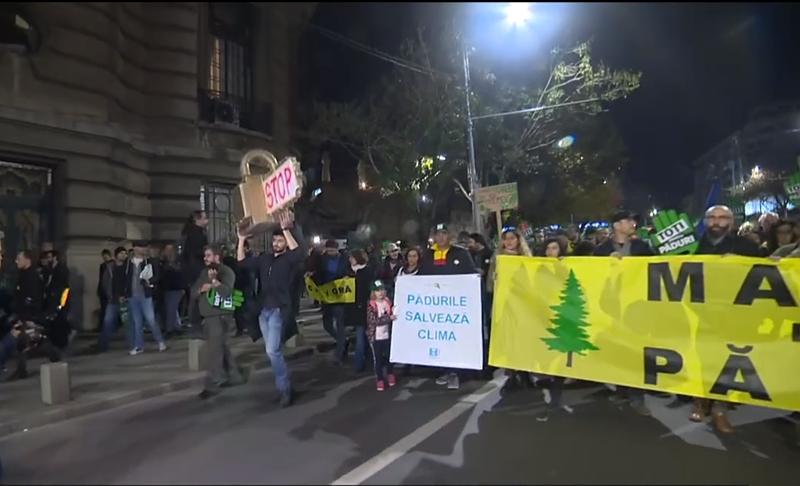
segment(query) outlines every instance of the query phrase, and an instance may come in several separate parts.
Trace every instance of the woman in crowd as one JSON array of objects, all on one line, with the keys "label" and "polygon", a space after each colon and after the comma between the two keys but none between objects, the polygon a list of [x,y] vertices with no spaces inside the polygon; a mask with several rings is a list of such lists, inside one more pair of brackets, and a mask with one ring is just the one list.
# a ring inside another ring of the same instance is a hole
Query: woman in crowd
[{"label": "woman in crowd", "polygon": [[183,296],[186,285],[182,267],[178,257],[175,245],[170,243],[164,247],[162,258],[162,276],[161,281],[164,294],[164,309],[166,332],[166,337],[178,335],[182,334],[179,310],[179,305]]},{"label": "woman in crowd", "polygon": [[[501,237],[501,245],[492,258],[488,269],[486,288],[490,296],[493,295],[496,276],[496,264],[497,256],[503,255],[522,256],[533,256],[526,242],[517,231],[515,228],[504,228]],[[531,378],[527,372],[508,370],[506,371],[508,378],[503,388],[503,391],[511,391],[516,389],[524,383],[529,386],[533,385]]]},{"label": "woman in crowd", "polygon": [[356,249],[351,254],[349,258],[351,269],[350,275],[355,277],[355,301],[351,308],[351,321],[355,328],[355,368],[357,372],[364,371],[367,357],[366,322],[366,318],[367,306],[370,299],[371,289],[372,284],[375,279],[376,268],[370,264],[368,256],[364,250]]},{"label": "woman in crowd", "polygon": [[789,247],[797,242],[797,236],[795,232],[795,224],[793,221],[785,220],[780,220],[771,227],[770,232],[768,246],[768,254],[773,255],[780,249]]},{"label": "woman in crowd", "polygon": [[405,257],[405,264],[398,273],[397,277],[407,275],[411,276],[416,275],[419,271],[419,266],[421,258],[421,250],[417,247],[412,247],[407,250]]},{"label": "woman in crowd", "polygon": [[[564,377],[551,376],[537,381],[537,385],[543,386],[543,396],[547,407],[537,415],[537,420],[543,422],[548,421],[550,414],[561,408],[570,413],[574,412],[570,406],[562,405],[561,401],[565,379]],[[559,239],[554,238],[545,241],[543,256],[549,258],[555,258],[562,259],[566,254],[566,248]]]}]

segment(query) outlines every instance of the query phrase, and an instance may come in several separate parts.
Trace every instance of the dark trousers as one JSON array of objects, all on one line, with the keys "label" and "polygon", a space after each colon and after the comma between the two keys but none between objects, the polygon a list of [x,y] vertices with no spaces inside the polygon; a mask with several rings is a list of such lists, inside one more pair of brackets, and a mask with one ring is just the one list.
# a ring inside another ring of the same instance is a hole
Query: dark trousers
[{"label": "dark trousers", "polygon": [[105,313],[106,308],[108,304],[108,300],[104,295],[99,296],[100,306],[100,311],[98,317],[98,322],[97,327],[98,331],[102,330]]},{"label": "dark trousers", "polygon": [[227,316],[216,316],[203,319],[204,334],[206,341],[206,354],[207,372],[204,386],[208,390],[218,390],[220,385],[226,382],[237,384],[243,381],[240,371],[230,351],[228,344],[228,335],[232,326],[231,318]]},{"label": "dark trousers", "polygon": [[386,339],[387,340],[375,340],[370,342],[370,344],[373,356],[373,361],[377,381],[383,381],[386,375],[393,374],[393,366],[389,359],[390,353],[390,340]]},{"label": "dark trousers", "polygon": [[323,326],[325,330],[336,342],[336,356],[339,361],[344,361],[346,354],[346,338],[345,315],[345,307],[341,304],[322,304],[323,318]]}]

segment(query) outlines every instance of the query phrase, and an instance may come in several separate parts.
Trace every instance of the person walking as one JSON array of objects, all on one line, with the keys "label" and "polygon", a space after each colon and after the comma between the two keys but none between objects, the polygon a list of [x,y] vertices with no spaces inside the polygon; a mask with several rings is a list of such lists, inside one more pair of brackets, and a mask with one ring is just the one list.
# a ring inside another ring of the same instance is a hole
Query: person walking
[{"label": "person walking", "polygon": [[102,283],[105,273],[107,265],[113,262],[113,257],[111,251],[107,249],[102,249],[101,256],[102,260],[99,266],[98,273],[98,282],[96,292],[100,305],[97,328],[100,331],[102,331],[104,317],[105,315],[105,309],[108,303],[107,297],[106,296],[102,289]]},{"label": "person walking", "polygon": [[[339,251],[337,240],[329,239],[325,244],[324,252],[316,261],[317,267],[311,270],[311,276],[317,285],[323,285],[346,276],[348,267],[348,258]],[[323,327],[328,334],[336,341],[335,359],[338,364],[343,364],[346,358],[346,341],[345,304],[336,304],[322,303]]]},{"label": "person walking", "polygon": [[168,350],[159,327],[156,323],[153,300],[153,294],[159,277],[158,273],[158,265],[147,256],[148,243],[144,241],[136,241],[133,246],[133,257],[128,260],[129,269],[126,295],[132,323],[129,330],[130,340],[133,346],[129,353],[132,357],[144,352],[144,335],[143,326],[147,325],[151,332],[154,339],[157,343],[159,352]]},{"label": "person walking", "polygon": [[380,392],[384,391],[387,386],[392,387],[396,386],[396,378],[393,372],[393,367],[390,361],[391,333],[391,326],[396,317],[393,312],[391,300],[387,296],[384,284],[379,280],[372,282],[370,299],[367,305],[366,323],[367,327],[366,331],[372,352],[376,381],[376,389]]},{"label": "person walking", "polygon": [[272,251],[256,256],[246,257],[245,246],[246,235],[238,233],[237,260],[242,267],[258,273],[260,281],[260,291],[258,299],[261,303],[261,310],[259,316],[259,329],[263,338],[267,355],[270,361],[276,387],[279,394],[278,399],[281,407],[285,408],[293,403],[293,390],[291,385],[290,374],[283,355],[283,332],[284,322],[283,318],[287,313],[291,304],[290,285],[291,277],[297,266],[303,264],[305,251],[298,242],[304,242],[299,226],[295,226],[293,215],[288,211],[283,211],[278,217],[281,229],[272,235]]},{"label": "person walking", "polygon": [[[705,232],[700,240],[696,255],[736,255],[752,257],[761,257],[761,250],[752,240],[733,234],[734,214],[727,206],[717,205],[709,208],[704,215]],[[694,402],[689,420],[693,422],[703,422],[710,414],[712,422],[717,430],[725,434],[733,433],[734,429],[727,417],[726,410],[727,404],[721,401],[697,398]]]},{"label": "person walking", "polygon": [[[445,223],[439,223],[434,226],[433,245],[423,256],[419,275],[450,275],[473,274],[477,273],[472,257],[466,249],[461,247],[452,245],[449,229]],[[443,375],[436,379],[436,385],[447,385],[448,389],[456,390],[460,388],[460,381],[458,370],[452,369],[445,369]]]},{"label": "person walking", "polygon": [[351,254],[349,258],[351,274],[355,279],[355,302],[351,305],[350,320],[355,329],[355,344],[354,363],[356,372],[364,371],[366,363],[367,348],[366,331],[367,305],[370,300],[370,290],[376,276],[375,268],[371,265],[365,251],[356,249]]},{"label": "person walking", "polygon": [[[532,256],[532,253],[526,242],[517,231],[515,228],[504,228],[501,234],[501,245],[497,250],[495,254],[491,257],[487,271],[487,280],[486,287],[489,305],[491,305],[494,293],[494,288],[497,276],[497,257],[502,255],[519,256]],[[523,384],[532,384],[528,373],[514,370],[506,370],[507,379],[502,390],[506,392],[515,390]],[[485,355],[485,361],[488,361],[488,344],[491,338],[490,330],[487,334],[487,343]]]},{"label": "person walking", "polygon": [[[417,246],[407,249],[405,256],[405,265],[400,269],[396,278],[395,279],[395,290],[397,287],[397,283],[401,277],[409,277],[419,275],[420,267],[423,251]],[[403,376],[410,376],[413,371],[414,366],[410,364],[402,365]]]},{"label": "person walking", "polygon": [[[191,213],[188,220],[182,230],[183,243],[182,256],[183,269],[185,273],[186,285],[188,286],[197,279],[203,268],[204,249],[208,244],[206,229],[209,223],[209,219],[205,211],[198,210]],[[196,335],[200,332],[201,317],[198,311],[196,299],[187,293],[189,297],[187,311],[191,328],[190,332]]]},{"label": "person walking", "polygon": [[192,292],[197,298],[199,311],[203,319],[203,326],[206,342],[206,353],[207,370],[204,388],[198,396],[204,400],[219,394],[221,387],[238,385],[244,382],[242,375],[232,355],[228,345],[228,336],[233,326],[233,308],[232,297],[236,276],[232,269],[221,263],[222,252],[218,246],[210,246],[204,250],[204,261],[207,271],[200,273],[192,288]]},{"label": "person walking", "polygon": [[390,299],[394,299],[394,281],[399,271],[404,265],[404,263],[400,248],[396,243],[389,243],[387,246],[387,255],[383,263],[376,273],[376,278],[380,279],[384,282],[386,294]]},{"label": "person walking", "polygon": [[185,291],[186,283],[182,266],[177,254],[175,245],[170,243],[165,245],[162,256],[161,271],[162,269],[161,282],[163,290],[165,324],[166,330],[166,338],[182,335],[181,320],[179,310],[180,303]]},{"label": "person walking", "polygon": [[[117,247],[114,252],[114,260],[106,265],[101,284],[101,290],[106,299],[107,303],[103,317],[103,326],[99,337],[98,348],[99,352],[106,352],[109,348],[109,343],[111,336],[116,330],[120,318],[121,306],[127,301],[127,286],[130,279],[130,268],[127,264],[127,250],[123,247]],[[130,348],[134,349],[134,343],[130,342]]]},{"label": "person walking", "polygon": [[[653,256],[654,254],[649,244],[639,239],[634,239],[633,236],[636,232],[637,222],[635,214],[629,211],[618,211],[611,219],[612,231],[611,237],[605,242],[594,249],[594,256],[610,256],[619,258],[643,256]],[[644,402],[645,392],[641,389],[618,386],[617,391],[621,393],[626,393],[631,406],[639,415],[649,416],[650,412]]]}]

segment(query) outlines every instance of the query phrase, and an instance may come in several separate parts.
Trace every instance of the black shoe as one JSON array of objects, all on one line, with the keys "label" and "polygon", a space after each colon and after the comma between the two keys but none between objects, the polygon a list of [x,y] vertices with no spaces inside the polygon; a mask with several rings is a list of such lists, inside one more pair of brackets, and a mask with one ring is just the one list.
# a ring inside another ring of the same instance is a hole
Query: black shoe
[{"label": "black shoe", "polygon": [[290,391],[289,392],[281,394],[279,402],[281,408],[286,408],[293,404],[293,393],[294,392]]},{"label": "black shoe", "polygon": [[206,400],[213,397],[218,395],[220,393],[217,391],[212,391],[205,389],[198,394],[198,398],[202,400]]}]

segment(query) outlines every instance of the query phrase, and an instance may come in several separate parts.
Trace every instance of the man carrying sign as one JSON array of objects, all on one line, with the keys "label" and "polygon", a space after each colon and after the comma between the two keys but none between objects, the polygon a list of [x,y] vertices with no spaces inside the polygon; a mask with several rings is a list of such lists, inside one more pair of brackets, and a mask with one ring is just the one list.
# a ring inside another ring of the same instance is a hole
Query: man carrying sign
[{"label": "man carrying sign", "polygon": [[199,399],[207,399],[218,394],[223,386],[240,384],[244,381],[230,351],[227,341],[231,326],[233,307],[224,305],[224,300],[232,298],[236,278],[233,270],[221,262],[221,249],[216,246],[209,246],[204,249],[204,262],[206,270],[201,272],[191,291],[193,297],[197,299],[199,312],[203,319],[203,328],[205,333],[207,360],[207,371],[204,390],[199,395]]},{"label": "man carrying sign", "polygon": [[[434,226],[434,244],[431,249],[427,250],[423,256],[419,275],[456,275],[477,273],[472,257],[466,249],[451,245],[450,234],[446,224],[441,223]],[[460,382],[457,370],[445,369],[445,373],[436,380],[437,385],[447,385],[448,389],[460,389]]]},{"label": "man carrying sign", "polygon": [[287,407],[292,404],[293,396],[288,369],[282,351],[282,340],[284,323],[291,307],[290,283],[297,266],[303,264],[305,257],[305,250],[299,246],[298,241],[304,241],[299,228],[295,228],[293,215],[288,211],[282,211],[278,217],[282,229],[274,233],[272,239],[272,253],[264,253],[257,257],[246,257],[244,246],[246,236],[240,232],[238,236],[237,259],[243,268],[259,272],[261,310],[259,316],[259,327],[264,340],[266,352],[270,360],[281,407]]}]

